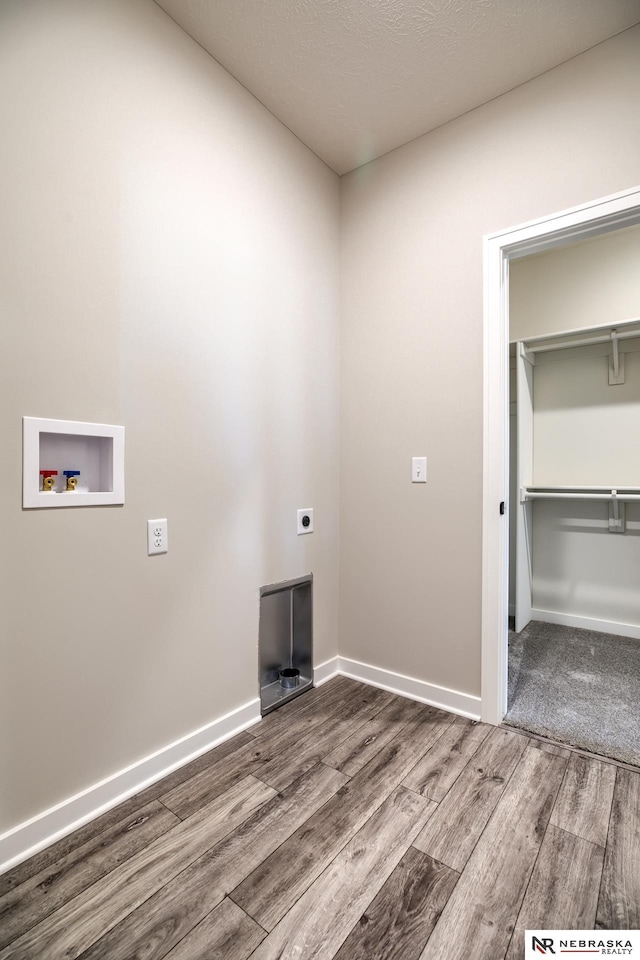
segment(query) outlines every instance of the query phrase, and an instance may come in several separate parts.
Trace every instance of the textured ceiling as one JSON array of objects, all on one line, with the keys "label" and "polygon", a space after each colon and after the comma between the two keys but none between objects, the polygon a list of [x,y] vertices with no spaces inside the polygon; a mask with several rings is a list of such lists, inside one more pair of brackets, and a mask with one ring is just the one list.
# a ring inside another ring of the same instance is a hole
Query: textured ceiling
[{"label": "textured ceiling", "polygon": [[523,83],[640,21],[640,0],[156,0],[164,10],[323,160],[340,175]]}]

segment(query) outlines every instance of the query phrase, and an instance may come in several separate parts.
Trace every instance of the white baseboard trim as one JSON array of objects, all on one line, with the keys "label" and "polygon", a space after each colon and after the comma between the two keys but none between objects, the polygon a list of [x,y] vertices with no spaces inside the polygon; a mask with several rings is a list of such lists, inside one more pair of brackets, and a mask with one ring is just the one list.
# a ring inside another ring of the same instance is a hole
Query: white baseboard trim
[{"label": "white baseboard trim", "polygon": [[534,608],[532,612],[532,620],[596,631],[609,634],[624,636],[640,640],[640,625],[621,623],[548,611]]},{"label": "white baseboard trim", "polygon": [[[7,871],[195,758],[258,722],[261,718],[260,701],[256,698],[248,703],[45,811],[0,836],[0,874]],[[405,697],[435,706],[472,719],[480,719],[480,698],[442,687],[350,659],[336,656],[314,668],[314,686],[320,686],[340,674]]]},{"label": "white baseboard trim", "polygon": [[314,686],[320,686],[339,674],[339,659],[337,656],[326,661],[314,668]]},{"label": "white baseboard trim", "polygon": [[0,836],[0,875],[178,768],[261,720],[260,702],[257,698],[180,739],[23,823]]},{"label": "white baseboard trim", "polygon": [[449,711],[474,720],[480,720],[481,698],[409,677],[384,669],[339,656],[338,672],[343,675],[380,688],[399,695]]}]

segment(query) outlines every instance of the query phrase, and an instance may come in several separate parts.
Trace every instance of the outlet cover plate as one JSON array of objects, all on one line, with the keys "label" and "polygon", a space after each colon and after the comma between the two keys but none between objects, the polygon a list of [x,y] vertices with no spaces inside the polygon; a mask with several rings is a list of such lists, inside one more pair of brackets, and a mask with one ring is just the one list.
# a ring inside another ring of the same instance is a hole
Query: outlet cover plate
[{"label": "outlet cover plate", "polygon": [[147,541],[148,555],[160,554],[168,552],[168,522],[166,518],[161,519],[147,520]]},{"label": "outlet cover plate", "polygon": [[297,510],[297,534],[301,535],[313,533],[314,529],[314,513],[313,508],[302,508]]}]

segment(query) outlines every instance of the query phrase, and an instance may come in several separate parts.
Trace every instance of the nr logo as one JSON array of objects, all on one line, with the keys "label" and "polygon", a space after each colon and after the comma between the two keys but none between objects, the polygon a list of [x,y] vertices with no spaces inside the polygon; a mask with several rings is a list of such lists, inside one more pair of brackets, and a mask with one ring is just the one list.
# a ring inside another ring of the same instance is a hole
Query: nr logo
[{"label": "nr logo", "polygon": [[550,954],[555,955],[555,951],[553,947],[553,938],[539,938],[533,935],[532,940],[532,948],[544,955],[548,955]]}]

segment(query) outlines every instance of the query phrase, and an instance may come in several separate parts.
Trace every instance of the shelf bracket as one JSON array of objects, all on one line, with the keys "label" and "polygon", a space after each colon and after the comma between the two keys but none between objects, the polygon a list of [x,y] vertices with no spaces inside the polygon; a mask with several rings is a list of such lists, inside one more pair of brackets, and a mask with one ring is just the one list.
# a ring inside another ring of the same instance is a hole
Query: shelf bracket
[{"label": "shelf bracket", "polygon": [[612,489],[611,493],[612,501],[609,507],[609,521],[608,528],[610,533],[625,533],[626,528],[625,507],[625,503],[619,501],[617,489]]},{"label": "shelf bracket", "polygon": [[526,347],[524,342],[519,341],[520,356],[530,364],[535,366],[535,354],[531,353]]},{"label": "shelf bracket", "polygon": [[612,354],[609,358],[609,385],[613,385],[624,384],[625,380],[624,358],[624,354],[620,353],[619,348],[619,340],[617,330],[613,329],[610,334],[612,343]]}]

